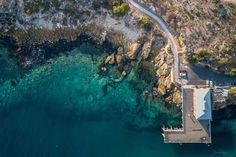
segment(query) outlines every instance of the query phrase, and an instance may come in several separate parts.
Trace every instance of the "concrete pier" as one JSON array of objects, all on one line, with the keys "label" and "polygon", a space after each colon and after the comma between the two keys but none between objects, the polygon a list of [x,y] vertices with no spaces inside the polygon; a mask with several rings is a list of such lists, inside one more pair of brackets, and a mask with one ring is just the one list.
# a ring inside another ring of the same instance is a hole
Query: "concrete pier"
[{"label": "concrete pier", "polygon": [[163,128],[163,132],[164,142],[167,143],[211,143],[211,122],[212,118],[211,103],[211,91],[209,88],[201,86],[195,86],[187,85],[182,87],[182,97],[183,101],[182,108],[182,128]]}]

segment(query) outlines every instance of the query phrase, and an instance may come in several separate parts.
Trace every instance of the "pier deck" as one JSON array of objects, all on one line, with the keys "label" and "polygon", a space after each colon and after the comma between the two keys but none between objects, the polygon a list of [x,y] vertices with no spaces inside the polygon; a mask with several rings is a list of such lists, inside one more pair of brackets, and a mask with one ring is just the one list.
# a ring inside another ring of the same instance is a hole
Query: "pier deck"
[{"label": "pier deck", "polygon": [[[183,87],[183,91],[182,95],[183,99],[182,110],[182,115],[183,127],[179,129],[177,128],[172,129],[174,128],[167,129],[169,128],[163,128],[164,134],[163,133],[165,143],[211,143],[211,126],[210,124],[211,118],[207,119],[208,118],[204,119],[201,118],[197,119],[194,111],[194,107],[198,107],[198,105],[206,105],[204,104],[194,104],[199,100],[195,101],[196,97],[196,90],[200,90],[194,88],[190,86]],[[206,98],[204,96],[204,102]],[[207,90],[209,89],[204,89]]]}]

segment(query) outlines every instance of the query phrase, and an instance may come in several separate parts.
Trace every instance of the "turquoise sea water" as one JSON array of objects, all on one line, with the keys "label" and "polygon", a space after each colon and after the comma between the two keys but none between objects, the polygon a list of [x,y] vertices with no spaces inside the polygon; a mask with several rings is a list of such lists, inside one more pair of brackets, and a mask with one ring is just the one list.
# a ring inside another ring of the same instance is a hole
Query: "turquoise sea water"
[{"label": "turquoise sea water", "polygon": [[[0,157],[96,157],[153,157],[161,156],[174,157],[207,157],[211,156],[224,157],[236,157],[236,120],[225,120],[213,125],[213,144],[209,146],[197,144],[184,145],[170,144],[164,144],[160,127],[164,124],[170,124],[175,125],[179,124],[179,117],[176,117],[176,112],[165,108],[162,100],[158,98],[152,100],[145,98],[143,92],[149,90],[148,86],[142,81],[135,78],[135,71],[131,71],[131,73],[126,79],[119,83],[112,82],[115,76],[111,75],[101,77],[98,73],[98,63],[103,57],[102,53],[98,56],[91,57],[86,51],[104,51],[101,49],[96,49],[90,45],[85,46],[81,46],[67,53],[71,55],[55,58],[45,65],[34,69],[21,78],[17,72],[18,69],[11,69],[16,66],[13,61],[6,64],[0,58],[2,83],[0,89]],[[17,83],[12,83],[12,78],[17,78]],[[7,49],[0,49],[1,53],[6,53]]]}]

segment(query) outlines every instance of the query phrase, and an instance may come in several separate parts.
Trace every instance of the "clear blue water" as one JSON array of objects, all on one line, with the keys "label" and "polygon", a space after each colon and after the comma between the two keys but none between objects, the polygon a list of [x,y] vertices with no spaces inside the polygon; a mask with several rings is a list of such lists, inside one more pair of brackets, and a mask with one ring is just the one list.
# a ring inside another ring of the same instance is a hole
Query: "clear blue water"
[{"label": "clear blue water", "polygon": [[[90,46],[82,46],[68,53],[73,55],[59,57],[54,59],[48,64],[34,69],[23,77],[19,79],[19,83],[15,86],[10,81],[13,77],[11,73],[7,70],[4,74],[5,80],[0,87],[0,157],[101,157],[153,157],[161,156],[176,157],[236,157],[236,121],[232,119],[223,121],[213,125],[213,143],[211,146],[195,144],[187,145],[164,144],[160,128],[163,124],[178,124],[179,120],[175,112],[165,108],[161,99],[149,100],[144,100],[142,92],[148,90],[148,86],[143,82],[135,77],[135,72],[132,72],[126,79],[119,83],[115,84],[111,84],[111,77],[102,77],[97,74],[98,70],[97,66],[103,55],[95,56],[96,60],[92,60],[90,56],[82,52],[89,50]],[[5,64],[5,68],[14,66],[12,64]],[[104,93],[104,85],[107,85],[107,92]],[[91,47],[91,51],[102,51],[95,49]],[[6,51],[6,49],[1,49],[0,51]],[[12,77],[5,77],[8,75]]]}]

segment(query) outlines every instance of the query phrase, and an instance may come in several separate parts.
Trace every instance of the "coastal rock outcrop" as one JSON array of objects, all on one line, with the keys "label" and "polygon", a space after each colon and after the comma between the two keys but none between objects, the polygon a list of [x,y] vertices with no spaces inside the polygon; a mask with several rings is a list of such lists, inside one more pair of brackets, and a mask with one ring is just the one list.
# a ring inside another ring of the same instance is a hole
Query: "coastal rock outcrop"
[{"label": "coastal rock outcrop", "polygon": [[111,55],[107,57],[104,63],[106,64],[110,64],[111,65],[115,63],[115,54],[111,54]]},{"label": "coastal rock outcrop", "polygon": [[229,96],[227,101],[228,103],[228,104],[232,105],[236,105],[236,86],[232,87],[231,87],[228,92]]},{"label": "coastal rock outcrop", "polygon": [[127,56],[132,60],[136,59],[137,54],[141,45],[142,44],[137,43],[133,43],[129,45],[129,51],[127,52]]},{"label": "coastal rock outcrop", "polygon": [[[28,6],[24,0],[17,9],[20,14],[15,16],[15,20],[9,29],[0,28],[0,36],[6,37],[12,37],[16,42],[19,49],[16,53],[16,55],[19,59],[19,65],[23,64],[25,66],[36,64],[37,57],[42,57],[42,60],[47,60],[44,54],[44,52],[39,49],[45,45],[53,45],[62,41],[64,43],[76,41],[79,37],[85,35],[89,37],[84,40],[89,40],[91,39],[100,45],[104,46],[108,43],[111,44],[112,50],[118,49],[110,54],[104,59],[99,67],[101,74],[115,73],[114,81],[120,82],[125,76],[129,75],[130,71],[137,71],[141,77],[139,79],[145,80],[148,85],[157,87],[157,91],[171,103],[172,102],[179,104],[180,90],[172,83],[171,76],[171,69],[173,62],[173,57],[166,49],[160,50],[165,46],[166,42],[163,36],[157,28],[150,28],[151,32],[139,27],[137,23],[140,15],[137,11],[132,11],[120,17],[114,17],[112,11],[102,6],[96,6],[99,8],[93,8],[92,1],[89,4],[84,0],[79,3],[75,1],[66,1],[65,5],[61,5],[56,7],[46,8],[50,10],[43,10],[44,6],[38,6],[37,10]],[[28,1],[29,4],[35,4],[35,1]],[[38,53],[38,51],[31,51],[32,50],[38,49],[43,53]],[[30,51],[25,50],[23,49],[28,46]],[[82,6],[86,3],[86,7]]]},{"label": "coastal rock outcrop", "polygon": [[141,55],[143,60],[145,60],[149,57],[151,50],[152,43],[154,39],[152,36],[151,39],[149,41],[145,42],[143,46]]},{"label": "coastal rock outcrop", "polygon": [[180,104],[182,103],[181,97],[181,93],[179,88],[174,84],[171,77],[171,73],[173,62],[174,61],[173,58],[172,54],[168,53],[168,44],[165,49],[164,47],[159,54],[155,57],[155,65],[157,69],[156,72],[156,76],[158,77],[157,88],[160,95],[164,96],[165,100],[169,103]]},{"label": "coastal rock outcrop", "polygon": [[119,47],[117,51],[116,60],[117,64],[121,64],[122,63],[122,59],[124,56],[124,48],[123,47]]}]

